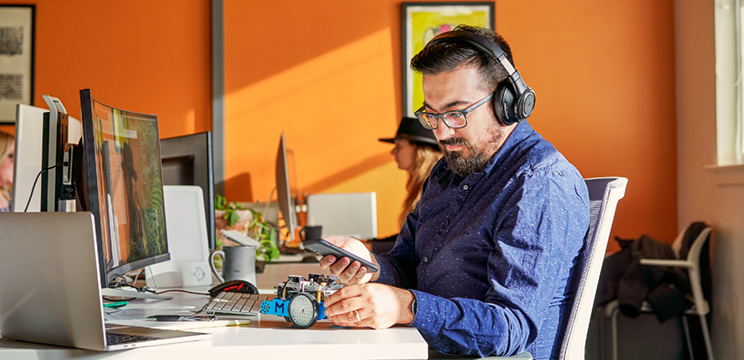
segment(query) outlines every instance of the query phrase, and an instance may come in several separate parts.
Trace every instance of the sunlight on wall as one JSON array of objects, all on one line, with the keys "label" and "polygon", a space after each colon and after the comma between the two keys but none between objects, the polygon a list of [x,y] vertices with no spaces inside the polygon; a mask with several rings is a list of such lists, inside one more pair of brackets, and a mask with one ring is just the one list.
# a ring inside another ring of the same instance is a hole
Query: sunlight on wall
[{"label": "sunlight on wall", "polygon": [[[393,136],[399,119],[395,109],[392,44],[390,30],[385,29],[354,42],[227,95],[226,101],[226,194],[231,200],[248,201],[261,199],[265,201],[274,185],[274,163],[281,131],[285,132],[287,147],[293,150],[296,167],[296,186],[301,193],[344,192],[374,191],[378,193],[378,226],[380,233],[396,232],[398,214],[404,195],[405,173],[396,167],[392,156],[388,155],[391,145],[378,142],[377,138]],[[238,183],[229,180],[236,178],[249,180]],[[243,71],[261,71],[247,68]],[[244,198],[252,195],[257,199]],[[376,104],[370,109],[367,104]]]},{"label": "sunlight on wall", "polygon": [[196,122],[196,115],[194,109],[190,109],[184,114],[182,118],[175,121],[172,121],[176,119],[164,119],[159,116],[160,134],[159,134],[161,138],[167,138],[186,135],[199,132],[208,131],[203,129],[199,129]]}]

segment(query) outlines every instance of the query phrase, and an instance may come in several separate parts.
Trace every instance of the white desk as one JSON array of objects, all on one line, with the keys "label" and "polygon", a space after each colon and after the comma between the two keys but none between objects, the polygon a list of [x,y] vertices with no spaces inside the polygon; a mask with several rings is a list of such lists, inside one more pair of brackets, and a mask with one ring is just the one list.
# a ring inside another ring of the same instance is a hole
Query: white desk
[{"label": "white desk", "polygon": [[[324,319],[309,329],[297,329],[280,317],[263,314],[260,319],[255,317],[249,326],[208,328],[194,330],[213,334],[212,339],[179,344],[155,346],[114,352],[99,352],[29,343],[0,338],[0,359],[38,360],[43,359],[160,359],[192,359],[197,360],[226,358],[262,359],[426,359],[428,355],[428,346],[416,329],[405,327],[398,327],[382,330],[339,328]],[[167,307],[192,307],[201,308],[209,297],[173,292],[174,299],[169,301],[155,300],[137,300],[118,310],[106,310],[106,321],[141,319],[153,314],[187,314],[184,310],[163,309]]]}]

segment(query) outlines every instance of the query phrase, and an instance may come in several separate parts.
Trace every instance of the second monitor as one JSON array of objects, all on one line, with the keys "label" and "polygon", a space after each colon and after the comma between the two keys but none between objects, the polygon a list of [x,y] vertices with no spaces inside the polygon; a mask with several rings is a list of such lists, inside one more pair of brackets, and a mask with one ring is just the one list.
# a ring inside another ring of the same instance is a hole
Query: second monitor
[{"label": "second monitor", "polygon": [[210,249],[216,249],[215,238],[214,179],[212,133],[208,131],[194,134],[163,139],[160,140],[160,147],[164,185],[198,185],[202,190],[207,224],[207,229]]}]

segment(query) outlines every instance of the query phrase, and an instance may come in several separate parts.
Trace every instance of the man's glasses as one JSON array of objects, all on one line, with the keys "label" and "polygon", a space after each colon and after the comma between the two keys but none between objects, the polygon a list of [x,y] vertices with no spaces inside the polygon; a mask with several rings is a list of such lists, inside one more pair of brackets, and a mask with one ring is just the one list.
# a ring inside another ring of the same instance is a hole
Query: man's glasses
[{"label": "man's glasses", "polygon": [[441,118],[448,127],[452,129],[459,129],[467,126],[467,114],[471,112],[491,99],[495,95],[492,93],[466,109],[460,110],[449,111],[441,114],[437,114],[425,112],[425,106],[423,106],[414,113],[424,128],[433,130],[438,128],[438,120]]}]

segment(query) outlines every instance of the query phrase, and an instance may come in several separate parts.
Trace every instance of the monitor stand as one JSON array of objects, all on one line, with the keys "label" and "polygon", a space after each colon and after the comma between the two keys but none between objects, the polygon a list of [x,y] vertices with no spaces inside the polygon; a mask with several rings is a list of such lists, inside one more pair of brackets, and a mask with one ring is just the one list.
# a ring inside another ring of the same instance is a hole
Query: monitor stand
[{"label": "monitor stand", "polygon": [[174,297],[166,295],[159,295],[146,292],[139,292],[108,288],[101,288],[101,296],[113,297],[132,298],[160,299],[158,300],[170,300]]}]

